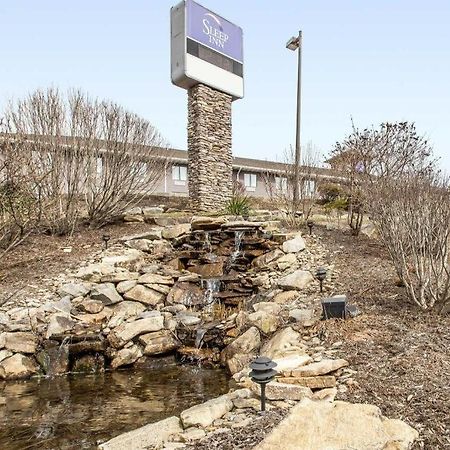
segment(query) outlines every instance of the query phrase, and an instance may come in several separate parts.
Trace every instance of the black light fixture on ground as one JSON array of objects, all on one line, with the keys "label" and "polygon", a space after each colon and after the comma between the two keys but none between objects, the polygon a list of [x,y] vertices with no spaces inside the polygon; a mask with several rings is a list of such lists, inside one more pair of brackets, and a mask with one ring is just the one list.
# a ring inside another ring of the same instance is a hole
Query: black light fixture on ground
[{"label": "black light fixture on ground", "polygon": [[250,365],[251,370],[250,374],[251,380],[260,385],[261,393],[261,411],[265,411],[265,385],[274,379],[278,372],[272,369],[278,365],[268,357],[260,356],[253,361]]},{"label": "black light fixture on ground", "polygon": [[307,223],[306,223],[309,229],[309,235],[312,235],[312,229],[314,225],[314,222],[312,220],[308,220]]},{"label": "black light fixture on ground", "polygon": [[320,291],[322,294],[323,290],[323,282],[326,278],[327,272],[325,268],[321,267],[317,269],[316,273],[316,277],[320,284]]},{"label": "black light fixture on ground", "polygon": [[299,198],[299,175],[301,159],[300,129],[301,125],[301,78],[302,56],[302,31],[299,31],[298,37],[291,37],[287,43],[286,48],[295,52],[298,48],[298,65],[297,88],[297,108],[296,131],[295,163],[294,170],[293,204],[297,207]]},{"label": "black light fixture on ground", "polygon": [[107,249],[108,249],[108,244],[110,240],[110,238],[111,238],[109,234],[105,234],[102,236],[102,240],[104,244],[104,248]]}]

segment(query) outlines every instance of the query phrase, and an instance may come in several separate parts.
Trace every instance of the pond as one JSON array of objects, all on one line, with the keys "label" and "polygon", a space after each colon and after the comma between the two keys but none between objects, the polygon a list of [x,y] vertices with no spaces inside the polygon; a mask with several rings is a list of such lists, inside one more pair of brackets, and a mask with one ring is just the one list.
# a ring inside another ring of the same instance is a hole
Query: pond
[{"label": "pond", "polygon": [[122,433],[179,413],[186,408],[220,395],[228,391],[229,378],[225,371],[218,369],[206,369],[193,366],[184,366],[169,364],[161,369],[127,370],[88,375],[84,374],[72,374],[51,379],[42,378],[21,382],[0,383],[0,449],[5,450],[46,449],[95,449],[98,444]]}]

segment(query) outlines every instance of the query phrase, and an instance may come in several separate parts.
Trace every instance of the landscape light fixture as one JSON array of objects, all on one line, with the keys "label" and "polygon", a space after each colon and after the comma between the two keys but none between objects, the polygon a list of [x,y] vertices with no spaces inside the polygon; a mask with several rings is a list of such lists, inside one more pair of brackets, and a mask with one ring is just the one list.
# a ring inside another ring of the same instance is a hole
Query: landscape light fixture
[{"label": "landscape light fixture", "polygon": [[260,385],[261,393],[260,397],[261,401],[261,411],[265,411],[265,401],[266,403],[265,388],[266,384],[274,379],[278,372],[272,369],[278,365],[268,357],[262,356],[258,356],[250,365],[251,371],[249,375],[254,382]]},{"label": "landscape light fixture", "polygon": [[104,248],[107,249],[108,249],[108,244],[110,240],[110,238],[111,238],[109,234],[103,234],[102,239],[102,240],[104,244]]},{"label": "landscape light fixture", "polygon": [[309,235],[312,235],[312,229],[314,225],[314,222],[312,220],[308,220],[307,223],[307,225],[309,229]]},{"label": "landscape light fixture", "polygon": [[292,51],[298,50],[297,96],[296,139],[295,151],[294,174],[293,199],[293,204],[297,206],[299,199],[299,178],[300,174],[301,152],[300,136],[301,126],[301,80],[302,58],[302,31],[299,31],[298,37],[291,37],[286,44],[286,48]]},{"label": "landscape light fixture", "polygon": [[327,273],[326,269],[322,267],[321,267],[317,269],[316,273],[316,277],[319,281],[320,285],[320,291],[322,294],[323,290],[323,281],[325,280]]}]

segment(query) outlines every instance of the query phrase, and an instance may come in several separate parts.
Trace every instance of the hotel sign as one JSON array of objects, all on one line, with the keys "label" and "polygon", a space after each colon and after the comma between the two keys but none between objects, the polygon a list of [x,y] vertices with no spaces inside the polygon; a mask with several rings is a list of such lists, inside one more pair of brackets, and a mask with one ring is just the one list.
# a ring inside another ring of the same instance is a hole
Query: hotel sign
[{"label": "hotel sign", "polygon": [[171,65],[172,81],[175,85],[188,89],[196,84],[201,83],[229,94],[235,99],[243,97],[243,32],[241,28],[192,0],[185,0],[171,9]]}]

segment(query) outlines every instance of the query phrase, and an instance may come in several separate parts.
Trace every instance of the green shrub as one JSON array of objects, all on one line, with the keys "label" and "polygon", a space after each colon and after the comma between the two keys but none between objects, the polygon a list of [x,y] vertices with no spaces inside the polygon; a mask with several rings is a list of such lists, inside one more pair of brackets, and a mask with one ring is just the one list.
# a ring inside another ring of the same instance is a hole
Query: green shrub
[{"label": "green shrub", "polygon": [[249,197],[245,194],[245,190],[241,183],[238,182],[234,184],[231,198],[228,202],[226,206],[226,212],[231,215],[248,216],[250,211],[250,206],[251,202]]}]

